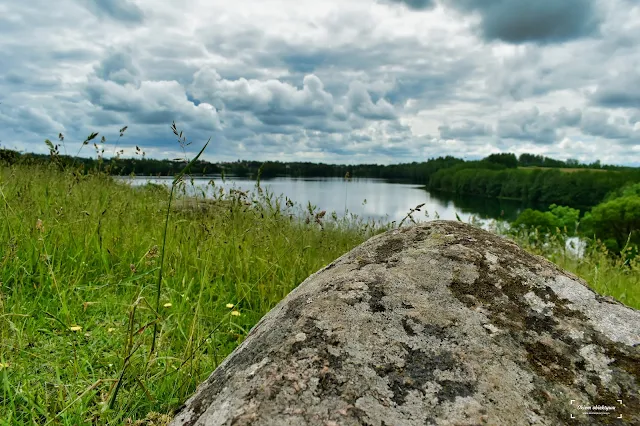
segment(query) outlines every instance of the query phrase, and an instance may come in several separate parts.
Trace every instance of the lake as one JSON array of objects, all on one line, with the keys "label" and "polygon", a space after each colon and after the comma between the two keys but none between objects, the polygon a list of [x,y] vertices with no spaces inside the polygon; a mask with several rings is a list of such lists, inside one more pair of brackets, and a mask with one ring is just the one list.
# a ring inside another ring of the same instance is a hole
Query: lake
[{"label": "lake", "polygon": [[[472,197],[430,192],[420,185],[401,183],[394,183],[379,179],[353,179],[346,181],[342,178],[282,178],[261,180],[261,187],[277,196],[284,195],[303,207],[309,202],[320,210],[326,210],[329,215],[334,210],[340,218],[347,211],[365,219],[387,222],[402,220],[410,210],[420,204],[425,203],[420,212],[414,213],[414,219],[423,221],[437,219],[456,220],[456,214],[466,223],[473,217],[482,220],[503,218],[512,221],[527,205],[519,201]],[[255,181],[250,179],[226,176],[224,183],[219,176],[202,178],[194,178],[194,188],[187,182],[188,193],[210,196],[221,187],[227,192],[233,188],[245,191],[255,189]],[[143,185],[149,182],[171,186],[172,177],[150,177],[138,176],[119,178],[135,186]],[[213,179],[215,187],[208,183]]]}]

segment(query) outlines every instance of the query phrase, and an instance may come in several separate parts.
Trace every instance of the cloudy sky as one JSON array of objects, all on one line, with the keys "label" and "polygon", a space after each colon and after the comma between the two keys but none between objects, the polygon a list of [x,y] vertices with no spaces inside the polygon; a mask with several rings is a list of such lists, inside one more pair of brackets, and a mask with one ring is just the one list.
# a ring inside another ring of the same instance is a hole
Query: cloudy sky
[{"label": "cloudy sky", "polygon": [[131,155],[136,144],[153,158],[175,158],[181,150],[169,127],[173,119],[193,143],[188,149],[192,156],[211,135],[212,141],[204,157],[211,161],[233,161],[237,159],[387,164],[423,160],[444,154],[476,159],[494,152],[537,153],[564,159],[640,165],[640,0],[215,0],[2,0],[0,8],[0,146],[32,152],[47,152],[43,140],[66,134],[66,149],[72,154],[92,130],[107,136],[106,154],[113,150],[119,127],[130,126],[118,145]]}]

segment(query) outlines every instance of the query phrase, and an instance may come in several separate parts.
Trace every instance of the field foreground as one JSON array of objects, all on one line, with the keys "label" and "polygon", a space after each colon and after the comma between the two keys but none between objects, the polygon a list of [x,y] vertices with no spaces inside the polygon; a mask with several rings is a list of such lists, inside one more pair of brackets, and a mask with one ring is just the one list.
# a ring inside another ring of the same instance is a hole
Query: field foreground
[{"label": "field foreground", "polygon": [[[159,308],[156,313],[156,294],[161,263],[168,191],[154,186],[131,188],[101,174],[76,175],[49,167],[0,166],[0,378],[0,424],[127,424],[148,418],[150,412],[172,413],[242,340],[252,326],[306,277],[365,240],[391,227],[332,217],[309,206],[305,221],[294,220],[296,205],[268,194],[222,193],[215,204],[177,199],[169,219]],[[611,260],[604,253],[593,251],[580,260],[548,244],[543,248],[523,242],[524,247],[544,255],[562,267],[583,277],[599,292],[610,295],[635,308],[640,308],[640,278],[628,267]],[[158,331],[154,351],[150,351],[156,326]]]}]

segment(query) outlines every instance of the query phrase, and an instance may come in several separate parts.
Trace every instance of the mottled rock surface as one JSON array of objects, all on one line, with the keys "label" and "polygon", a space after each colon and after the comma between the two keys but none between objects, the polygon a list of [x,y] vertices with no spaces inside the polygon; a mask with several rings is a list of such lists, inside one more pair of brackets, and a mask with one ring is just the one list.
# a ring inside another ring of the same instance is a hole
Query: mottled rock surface
[{"label": "mottled rock surface", "polygon": [[[171,425],[479,425],[640,424],[640,312],[594,293],[577,277],[497,236],[460,222],[437,221],[376,236],[308,278],[260,321],[246,339],[202,385],[176,416]],[[609,406],[609,415],[586,414],[585,406]]]}]

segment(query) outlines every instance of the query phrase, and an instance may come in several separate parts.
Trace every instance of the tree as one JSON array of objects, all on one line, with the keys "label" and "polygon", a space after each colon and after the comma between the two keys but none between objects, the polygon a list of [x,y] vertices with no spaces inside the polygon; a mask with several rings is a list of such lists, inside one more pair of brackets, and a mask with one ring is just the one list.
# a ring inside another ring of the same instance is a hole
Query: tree
[{"label": "tree", "polygon": [[544,212],[528,208],[523,211],[511,225],[515,229],[524,229],[531,230],[536,229],[542,232],[549,233],[553,231],[561,226],[560,220],[550,211]]},{"label": "tree", "polygon": [[571,236],[575,234],[577,230],[579,222],[580,216],[580,210],[566,206],[560,206],[555,204],[551,204],[549,208],[550,213],[556,218],[557,224],[560,229],[566,230],[567,235]]},{"label": "tree", "polygon": [[499,153],[497,154],[492,154],[482,160],[489,162],[498,164],[502,164],[508,168],[514,168],[518,167],[518,160],[514,153]]},{"label": "tree", "polygon": [[639,183],[631,184],[626,185],[616,190],[612,191],[605,197],[604,201],[609,201],[616,198],[627,196],[633,196],[640,197],[640,181]]},{"label": "tree", "polygon": [[591,212],[586,214],[583,220],[584,227],[589,234],[593,235],[603,241],[611,251],[618,252],[624,248],[628,242],[633,245],[640,245],[640,196],[629,195],[612,199],[599,204],[592,209]]},{"label": "tree", "polygon": [[522,228],[530,230],[535,229],[545,232],[553,232],[557,228],[562,229],[566,229],[566,235],[574,235],[579,222],[580,210],[569,207],[553,204],[549,206],[549,211],[544,212],[531,209],[527,209],[522,212],[512,224],[513,228]]}]

